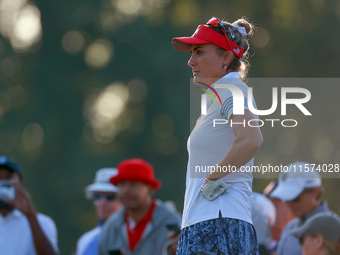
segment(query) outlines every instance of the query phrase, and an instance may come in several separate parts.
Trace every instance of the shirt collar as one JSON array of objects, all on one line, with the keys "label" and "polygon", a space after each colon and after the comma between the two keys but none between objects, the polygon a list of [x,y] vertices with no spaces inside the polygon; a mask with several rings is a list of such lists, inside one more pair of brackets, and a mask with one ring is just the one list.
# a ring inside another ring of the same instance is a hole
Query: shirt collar
[{"label": "shirt collar", "polygon": [[101,228],[104,224],[105,223],[104,220],[98,220],[98,227],[100,227]]},{"label": "shirt collar", "polygon": [[20,211],[16,209],[11,213],[13,213],[13,217],[18,217],[19,218],[24,216],[24,214]]},{"label": "shirt collar", "polygon": [[153,212],[155,207],[156,207],[156,201],[154,200],[152,200],[150,207],[146,215],[141,219],[137,222],[134,221],[129,215],[127,211],[125,213],[125,222],[137,226],[135,225],[140,224],[144,222],[150,222],[152,219]]},{"label": "shirt collar", "polygon": [[330,211],[328,207],[327,201],[325,201],[321,202],[321,203],[318,208],[317,208],[313,211],[309,213],[304,217],[300,220],[303,222],[312,216],[318,213],[325,212],[326,212]]},{"label": "shirt collar", "polygon": [[240,77],[238,72],[230,72],[218,80],[213,84],[210,86],[215,87],[216,84],[221,83],[219,82],[223,79],[239,79]]},{"label": "shirt collar", "polygon": [[14,218],[19,218],[24,217],[24,214],[20,211],[16,209],[13,210],[13,211],[9,213],[6,217],[3,217],[0,213],[0,217],[7,219]]}]

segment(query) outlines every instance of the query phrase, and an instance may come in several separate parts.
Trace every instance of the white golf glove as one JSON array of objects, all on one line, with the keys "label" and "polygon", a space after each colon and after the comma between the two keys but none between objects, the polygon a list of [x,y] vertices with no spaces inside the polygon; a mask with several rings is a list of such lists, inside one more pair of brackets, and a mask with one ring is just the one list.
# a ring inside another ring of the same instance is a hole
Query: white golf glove
[{"label": "white golf glove", "polygon": [[212,201],[222,194],[224,194],[228,193],[228,188],[233,185],[225,183],[223,180],[219,179],[215,181],[208,180],[206,177],[202,184],[200,192],[208,201]]}]

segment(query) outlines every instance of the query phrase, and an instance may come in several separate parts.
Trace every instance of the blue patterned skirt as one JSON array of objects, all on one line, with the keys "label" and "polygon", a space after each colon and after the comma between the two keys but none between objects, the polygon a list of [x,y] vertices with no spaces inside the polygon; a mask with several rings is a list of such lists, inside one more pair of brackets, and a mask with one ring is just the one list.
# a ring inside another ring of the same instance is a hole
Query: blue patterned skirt
[{"label": "blue patterned skirt", "polygon": [[244,221],[230,218],[222,218],[220,215],[220,218],[201,222],[182,229],[181,232],[179,242],[177,248],[176,255],[254,255],[258,255],[258,249],[256,233],[253,225]]}]

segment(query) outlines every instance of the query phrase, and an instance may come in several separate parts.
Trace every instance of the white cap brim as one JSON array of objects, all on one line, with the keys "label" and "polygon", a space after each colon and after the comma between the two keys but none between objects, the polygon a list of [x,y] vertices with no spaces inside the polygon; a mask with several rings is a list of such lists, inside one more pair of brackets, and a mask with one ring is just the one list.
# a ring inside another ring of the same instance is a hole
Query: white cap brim
[{"label": "white cap brim", "polygon": [[294,185],[294,183],[289,183],[285,182],[287,183],[282,183],[278,185],[276,189],[272,192],[270,196],[276,198],[277,198],[285,202],[288,201],[294,200],[296,198],[301,194],[304,189],[304,186]]},{"label": "white cap brim", "polygon": [[117,192],[117,187],[112,184],[108,183],[95,183],[90,185],[85,188],[85,195],[87,199],[92,199],[93,197],[93,193],[96,192]]}]

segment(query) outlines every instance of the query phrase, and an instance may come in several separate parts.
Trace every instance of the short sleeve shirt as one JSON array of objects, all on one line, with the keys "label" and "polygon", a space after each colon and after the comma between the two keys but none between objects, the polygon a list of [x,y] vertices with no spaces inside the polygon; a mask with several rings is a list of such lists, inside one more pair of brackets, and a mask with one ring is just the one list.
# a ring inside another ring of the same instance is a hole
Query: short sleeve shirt
[{"label": "short sleeve shirt", "polygon": [[[208,98],[207,103],[207,115],[201,115],[190,135],[187,146],[189,157],[187,168],[186,185],[184,208],[182,220],[182,228],[204,221],[217,218],[219,217],[219,211],[221,211],[223,217],[238,219],[252,223],[250,197],[252,190],[252,175],[250,171],[244,172],[237,171],[229,174],[222,178],[226,183],[232,184],[228,194],[224,194],[209,203],[200,193],[200,188],[207,173],[206,171],[211,166],[215,166],[227,153],[235,137],[230,121],[234,110],[233,95],[230,90],[223,88],[218,88],[218,84],[227,84],[232,85],[238,92],[243,94],[242,106],[248,111],[248,86],[240,80],[238,72],[231,72],[212,85],[220,97],[222,104],[214,104],[213,98]],[[215,119],[222,120],[228,123],[212,126]],[[253,165],[254,158],[245,165]],[[255,100],[251,98],[252,105],[256,107]],[[219,102],[218,96],[214,95],[216,102]]]},{"label": "short sleeve shirt", "polygon": [[[36,253],[33,239],[30,226],[28,221],[26,217],[23,213],[18,210],[15,210],[5,217],[0,214],[0,248],[1,254],[12,255],[35,255]],[[50,242],[51,242],[52,246],[57,253],[59,253],[57,243],[57,230],[55,224],[51,218],[43,214],[38,213],[37,216],[38,221],[44,233]]]}]

